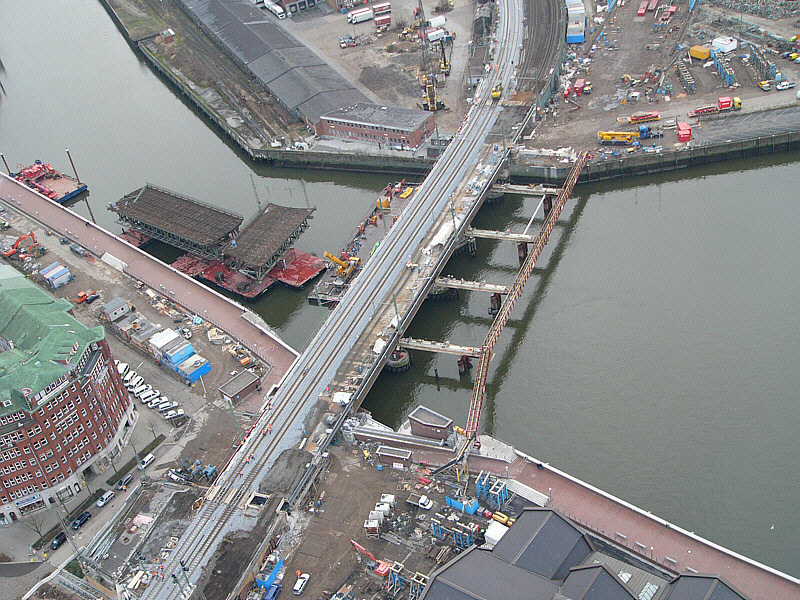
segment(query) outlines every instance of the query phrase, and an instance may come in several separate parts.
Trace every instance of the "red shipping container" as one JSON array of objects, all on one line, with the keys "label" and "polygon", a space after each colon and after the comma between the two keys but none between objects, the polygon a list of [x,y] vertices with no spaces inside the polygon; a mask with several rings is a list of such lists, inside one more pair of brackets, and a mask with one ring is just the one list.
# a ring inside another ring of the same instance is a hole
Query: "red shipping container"
[{"label": "red shipping container", "polygon": [[648,0],[643,0],[645,1],[642,1],[639,8],[637,12],[637,16],[643,16],[646,14],[648,5]]}]

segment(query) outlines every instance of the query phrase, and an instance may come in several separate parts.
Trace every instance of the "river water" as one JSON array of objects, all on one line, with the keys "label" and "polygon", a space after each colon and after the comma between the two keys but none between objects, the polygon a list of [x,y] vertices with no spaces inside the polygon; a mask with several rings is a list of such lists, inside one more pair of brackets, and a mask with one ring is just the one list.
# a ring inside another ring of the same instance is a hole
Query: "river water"
[{"label": "river water", "polygon": [[[578,187],[501,338],[490,371],[484,427],[487,432],[608,491],[728,547],[795,575],[800,575],[800,551],[793,534],[800,531],[799,351],[800,329],[800,206],[796,201],[800,154],[792,154],[655,177]],[[69,146],[80,174],[90,187],[89,205],[97,222],[118,232],[107,205],[148,181],[251,217],[258,210],[250,180],[251,168],[133,54],[98,3],[73,0],[53,4],[40,1],[0,3],[0,84],[0,149],[13,167],[40,158],[68,171],[64,148]],[[387,180],[385,176],[255,168],[260,200],[305,206],[302,178],[316,216],[296,247],[319,254],[342,247]],[[471,391],[470,378],[459,378],[453,357],[416,354],[410,374],[380,376],[365,404],[380,420],[395,426],[420,402],[463,422]],[[411,336],[479,345],[490,323],[485,295],[462,293],[458,300],[426,304],[410,328]],[[327,312],[306,303],[306,292],[275,288],[253,306],[290,344],[302,349]],[[513,244],[481,240],[476,257],[456,257],[445,270],[455,276],[508,284],[519,265]],[[501,205],[482,210],[474,225],[490,229],[523,228],[535,200],[507,198]],[[73,209],[88,216],[87,204],[81,201]]]}]

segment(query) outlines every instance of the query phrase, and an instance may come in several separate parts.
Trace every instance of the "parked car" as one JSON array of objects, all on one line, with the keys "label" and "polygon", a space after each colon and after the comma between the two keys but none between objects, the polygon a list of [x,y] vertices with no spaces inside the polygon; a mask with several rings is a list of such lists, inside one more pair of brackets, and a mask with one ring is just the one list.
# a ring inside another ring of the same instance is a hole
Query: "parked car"
[{"label": "parked car", "polygon": [[168,420],[174,419],[185,415],[185,413],[184,409],[178,409],[174,410],[170,410],[164,414],[164,418]]},{"label": "parked car", "polygon": [[193,334],[191,330],[187,328],[182,328],[177,331],[181,334],[179,335],[183,336],[187,340],[191,338]]},{"label": "parked car", "polygon": [[790,89],[795,87],[795,82],[791,81],[781,81],[776,86],[777,90],[785,90]]},{"label": "parked car", "polygon": [[92,516],[90,512],[84,511],[76,518],[72,525],[72,530],[79,530]]},{"label": "parked car", "polygon": [[296,595],[300,595],[303,591],[307,584],[310,578],[310,574],[306,573],[302,573],[298,578],[293,588],[293,593]]},{"label": "parked car", "polygon": [[65,532],[61,531],[55,537],[51,542],[50,546],[51,550],[56,550],[67,541],[67,537]]},{"label": "parked car", "polygon": [[110,490],[106,492],[97,500],[96,505],[97,507],[101,508],[110,502],[115,496],[115,492]]},{"label": "parked car", "polygon": [[166,400],[167,401],[163,402],[156,407],[159,413],[166,413],[175,409],[179,406],[178,402]]},{"label": "parked car", "polygon": [[121,491],[128,485],[130,485],[133,479],[133,474],[126,474],[116,485],[116,489]]}]

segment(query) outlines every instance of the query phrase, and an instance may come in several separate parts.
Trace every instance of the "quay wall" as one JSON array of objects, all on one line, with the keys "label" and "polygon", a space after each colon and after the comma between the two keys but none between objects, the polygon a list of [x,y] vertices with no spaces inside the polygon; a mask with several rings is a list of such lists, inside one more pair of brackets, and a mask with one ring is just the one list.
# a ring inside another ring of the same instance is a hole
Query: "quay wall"
[{"label": "quay wall", "polygon": [[[796,131],[710,145],[693,146],[685,149],[658,153],[652,153],[587,163],[578,182],[585,183],[673,171],[729,160],[748,158],[800,149],[800,129]],[[509,166],[509,174],[512,180],[529,183],[542,182],[560,185],[565,179],[572,165],[554,166],[544,164],[512,162]]]}]

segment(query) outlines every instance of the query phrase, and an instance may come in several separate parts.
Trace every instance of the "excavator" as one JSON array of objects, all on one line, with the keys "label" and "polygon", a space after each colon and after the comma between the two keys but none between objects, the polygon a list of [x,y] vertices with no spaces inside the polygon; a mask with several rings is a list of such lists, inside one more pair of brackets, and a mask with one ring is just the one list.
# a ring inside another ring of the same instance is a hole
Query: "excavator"
[{"label": "excavator", "polygon": [[[34,232],[30,231],[17,239],[12,246],[3,252],[5,257],[10,258],[14,256],[18,251],[22,254],[29,255],[35,255],[39,247]],[[26,240],[30,240],[30,242],[27,246],[21,247]]]},{"label": "excavator", "polygon": [[349,257],[345,260],[340,259],[326,251],[324,255],[329,261],[335,265],[337,277],[341,278],[346,284],[352,278],[358,268],[361,264],[361,259],[358,257]]},{"label": "excavator", "polygon": [[424,92],[422,100],[422,109],[429,111],[435,111],[445,109],[445,104],[437,97],[436,82],[434,74],[422,74],[421,82]]}]

